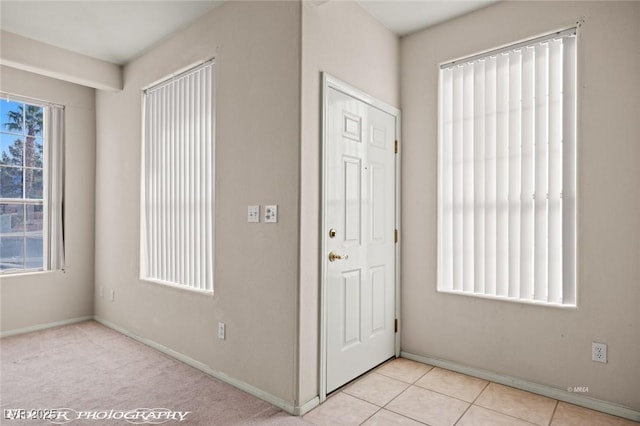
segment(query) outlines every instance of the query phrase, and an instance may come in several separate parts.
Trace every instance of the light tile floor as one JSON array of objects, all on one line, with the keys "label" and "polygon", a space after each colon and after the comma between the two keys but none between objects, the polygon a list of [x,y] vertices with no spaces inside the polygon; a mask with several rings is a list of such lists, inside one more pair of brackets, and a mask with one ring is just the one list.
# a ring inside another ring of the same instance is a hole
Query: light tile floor
[{"label": "light tile floor", "polygon": [[315,425],[418,426],[424,425],[437,426],[476,426],[525,425],[577,426],[590,425],[599,426],[638,425],[638,423],[505,386],[462,374],[405,359],[399,358],[388,362],[334,393],[321,405],[304,416],[304,420]]}]

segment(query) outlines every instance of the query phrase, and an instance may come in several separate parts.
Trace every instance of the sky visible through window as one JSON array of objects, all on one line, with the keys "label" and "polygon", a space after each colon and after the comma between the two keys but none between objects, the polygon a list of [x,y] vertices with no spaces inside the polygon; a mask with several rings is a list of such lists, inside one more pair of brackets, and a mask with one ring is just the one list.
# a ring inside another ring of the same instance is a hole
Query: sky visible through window
[{"label": "sky visible through window", "polygon": [[0,271],[35,269],[43,269],[43,242],[44,208],[43,204],[44,172],[43,107],[9,100],[0,100]]}]

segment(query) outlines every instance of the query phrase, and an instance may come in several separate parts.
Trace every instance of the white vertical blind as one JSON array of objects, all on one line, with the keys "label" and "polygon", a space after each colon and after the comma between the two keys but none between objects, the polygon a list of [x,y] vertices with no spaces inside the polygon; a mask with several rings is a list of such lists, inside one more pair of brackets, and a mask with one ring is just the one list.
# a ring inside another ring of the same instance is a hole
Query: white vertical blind
[{"label": "white vertical blind", "polygon": [[485,62],[486,69],[485,80],[485,115],[486,119],[485,128],[485,198],[485,294],[492,295],[496,294],[497,263],[496,246],[497,225],[496,170],[496,83],[497,75],[496,70],[497,62],[496,57],[490,57]]},{"label": "white vertical blind", "polygon": [[572,100],[563,102],[563,137],[562,148],[563,162],[562,177],[563,181],[562,196],[562,228],[563,254],[565,264],[571,267],[564,267],[562,279],[563,285],[562,295],[564,303],[576,304],[576,244],[576,188],[577,168],[576,145],[576,57],[576,40],[574,36],[564,40],[563,49],[563,97]]},{"label": "white vertical blind", "polygon": [[572,29],[442,66],[440,74],[439,155],[439,237],[438,290],[559,304],[575,305],[576,125],[576,30]]},{"label": "white vertical blind", "polygon": [[142,189],[143,196],[142,213],[142,278],[183,286],[202,291],[213,292],[213,212],[214,208],[213,91],[213,62],[208,62],[146,90],[144,95],[145,105],[144,149]]},{"label": "white vertical blind", "polygon": [[485,113],[486,91],[486,62],[476,63],[474,68],[473,97],[473,117],[474,146],[473,159],[474,171],[472,184],[474,192],[473,214],[474,222],[474,262],[473,291],[479,293],[485,293],[485,250],[486,202],[486,172],[485,167],[486,149],[485,142],[486,122]]},{"label": "white vertical blind", "polygon": [[509,88],[508,55],[504,54],[497,57],[496,88],[496,204],[497,211],[496,220],[496,296],[508,296],[508,288],[509,258],[508,247],[508,225],[509,221],[508,212],[508,162],[509,158],[508,141],[508,124],[509,115],[508,92]]},{"label": "white vertical blind", "polygon": [[45,189],[45,218],[46,224],[44,228],[47,235],[45,239],[45,270],[63,270],[65,265],[64,240],[64,147],[64,107],[56,105],[49,105],[45,107],[44,127],[47,143],[45,149],[47,160],[48,168],[44,168],[46,172]]}]

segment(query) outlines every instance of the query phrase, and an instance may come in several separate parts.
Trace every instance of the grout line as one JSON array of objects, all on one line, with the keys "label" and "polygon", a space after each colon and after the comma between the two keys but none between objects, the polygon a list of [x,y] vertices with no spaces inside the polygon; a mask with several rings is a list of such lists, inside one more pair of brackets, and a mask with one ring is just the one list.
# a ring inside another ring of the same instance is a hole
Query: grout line
[{"label": "grout line", "polygon": [[[493,412],[499,414],[534,425],[536,424],[528,421],[528,420],[508,414],[504,413],[488,407],[477,404],[476,403],[482,394],[486,391],[490,384],[495,383],[491,381],[487,381],[487,383],[480,393],[479,393],[471,404],[471,406],[474,406],[488,410]],[[530,392],[526,391],[525,392],[535,395],[537,395]],[[556,401],[556,407],[557,405],[557,399]],[[552,416],[551,418],[553,418],[553,414]],[[554,411],[555,413],[555,406]]]},{"label": "grout line", "polygon": [[[476,404],[477,399],[480,397],[480,393],[472,405],[474,405],[491,411],[497,413],[531,424],[535,425],[536,423],[531,422],[528,420],[518,416],[505,413],[492,408]],[[522,392],[535,396],[545,396],[540,395],[524,390],[519,389],[506,385],[502,385],[495,382],[489,381],[485,389],[491,384],[495,384],[503,386]],[[550,418],[547,424],[548,426],[553,418],[558,404],[558,400],[553,398],[545,397],[546,398],[555,401],[554,409]]]},{"label": "grout line", "polygon": [[556,400],[556,402],[554,408],[554,409],[548,423],[548,425],[551,425],[552,422],[557,410],[559,404],[559,400]]},{"label": "grout line", "polygon": [[470,405],[473,405],[473,403],[451,395],[443,393],[439,391],[427,388],[422,387],[418,385],[413,385],[416,387],[420,389],[424,390],[453,399],[463,402]]},{"label": "grout line", "polygon": [[[386,408],[389,404],[395,400],[403,394],[414,385],[409,385],[397,395],[394,397],[383,406],[382,408]],[[391,411],[390,409],[389,411]]]},{"label": "grout line", "polygon": [[[397,395],[385,404],[381,409],[388,409],[386,410],[395,414],[400,415],[404,417],[409,418],[412,420],[417,421],[417,420],[411,418],[403,415],[392,410],[386,408],[389,404],[395,400],[403,394],[414,385],[410,384],[408,386]],[[402,382],[405,383],[407,382]]]},{"label": "grout line", "polygon": [[[423,363],[424,362],[410,360],[406,358],[398,357],[400,358],[391,359],[369,372],[376,372],[376,373],[396,380],[410,385],[414,384],[423,377],[437,367],[435,367],[429,364]],[[398,359],[402,359],[426,366],[430,368],[413,381],[409,382],[390,375],[383,372],[379,372],[380,369],[386,365],[398,360]],[[367,374],[369,373],[364,373]]]},{"label": "grout line", "polygon": [[[487,381],[485,385],[470,404],[457,421],[456,421],[454,425],[457,425],[467,413],[470,409],[471,407],[476,406],[475,403],[482,394],[488,387],[491,382]],[[448,370],[446,371],[450,371],[452,370]],[[457,373],[460,374],[462,373]]]},{"label": "grout line", "polygon": [[487,389],[492,382],[491,381],[487,381],[486,385],[483,388],[478,394],[475,398],[471,403],[471,405],[476,405],[477,400],[480,398],[480,397]]},{"label": "grout line", "polygon": [[384,372],[378,372],[376,373],[385,377],[393,379],[406,384],[411,385],[415,383],[415,381],[419,380],[422,376],[419,377],[419,378],[412,382],[409,382],[398,378],[389,374],[385,374]]},{"label": "grout line", "polygon": [[375,406],[379,409],[383,408],[384,407],[377,404],[360,397],[359,396],[350,394],[343,391],[339,393],[342,393],[346,395],[346,396],[351,397]]},{"label": "grout line", "polygon": [[424,422],[408,416],[401,413],[396,412],[391,410],[385,410],[387,411],[394,414],[410,420],[418,423],[424,425],[429,426],[429,424],[425,423]]},{"label": "grout line", "polygon": [[498,411],[494,409],[478,405],[473,404],[473,406],[484,409],[503,416],[508,417],[512,419],[518,420],[519,422],[523,422],[529,424],[533,426],[539,426],[539,425],[528,420]]},{"label": "grout line", "polygon": [[414,381],[412,384],[413,385],[414,385],[420,380],[427,375],[433,371],[435,367],[431,366],[432,367],[428,370]]},{"label": "grout line", "polygon": [[[415,384],[411,385],[414,386],[420,389],[435,393],[440,395],[460,401],[470,405],[473,405],[479,396],[490,383],[489,381],[476,397],[473,402],[470,402],[466,400],[461,399],[461,398],[440,392],[440,391],[429,388],[424,387],[420,385]],[[448,371],[450,370],[442,369]]]},{"label": "grout line", "polygon": [[359,424],[359,425],[363,425],[365,423],[379,412],[382,408],[378,407],[378,410],[377,410],[365,419],[360,423]]},{"label": "grout line", "polygon": [[458,424],[467,413],[473,405],[474,404],[469,404],[467,407],[457,420],[455,421],[454,426]]}]

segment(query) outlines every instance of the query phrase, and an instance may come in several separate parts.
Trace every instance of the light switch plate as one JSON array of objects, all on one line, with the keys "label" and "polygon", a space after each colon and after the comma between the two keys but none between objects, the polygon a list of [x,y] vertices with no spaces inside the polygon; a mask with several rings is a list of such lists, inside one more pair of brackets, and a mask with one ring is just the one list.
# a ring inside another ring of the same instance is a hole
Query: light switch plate
[{"label": "light switch plate", "polygon": [[260,221],[260,206],[258,205],[251,205],[249,206],[248,207],[248,216],[247,221],[250,223],[259,223]]},{"label": "light switch plate", "polygon": [[267,205],[266,207],[265,205],[264,219],[265,223],[277,223],[278,221],[278,206],[276,205]]}]

